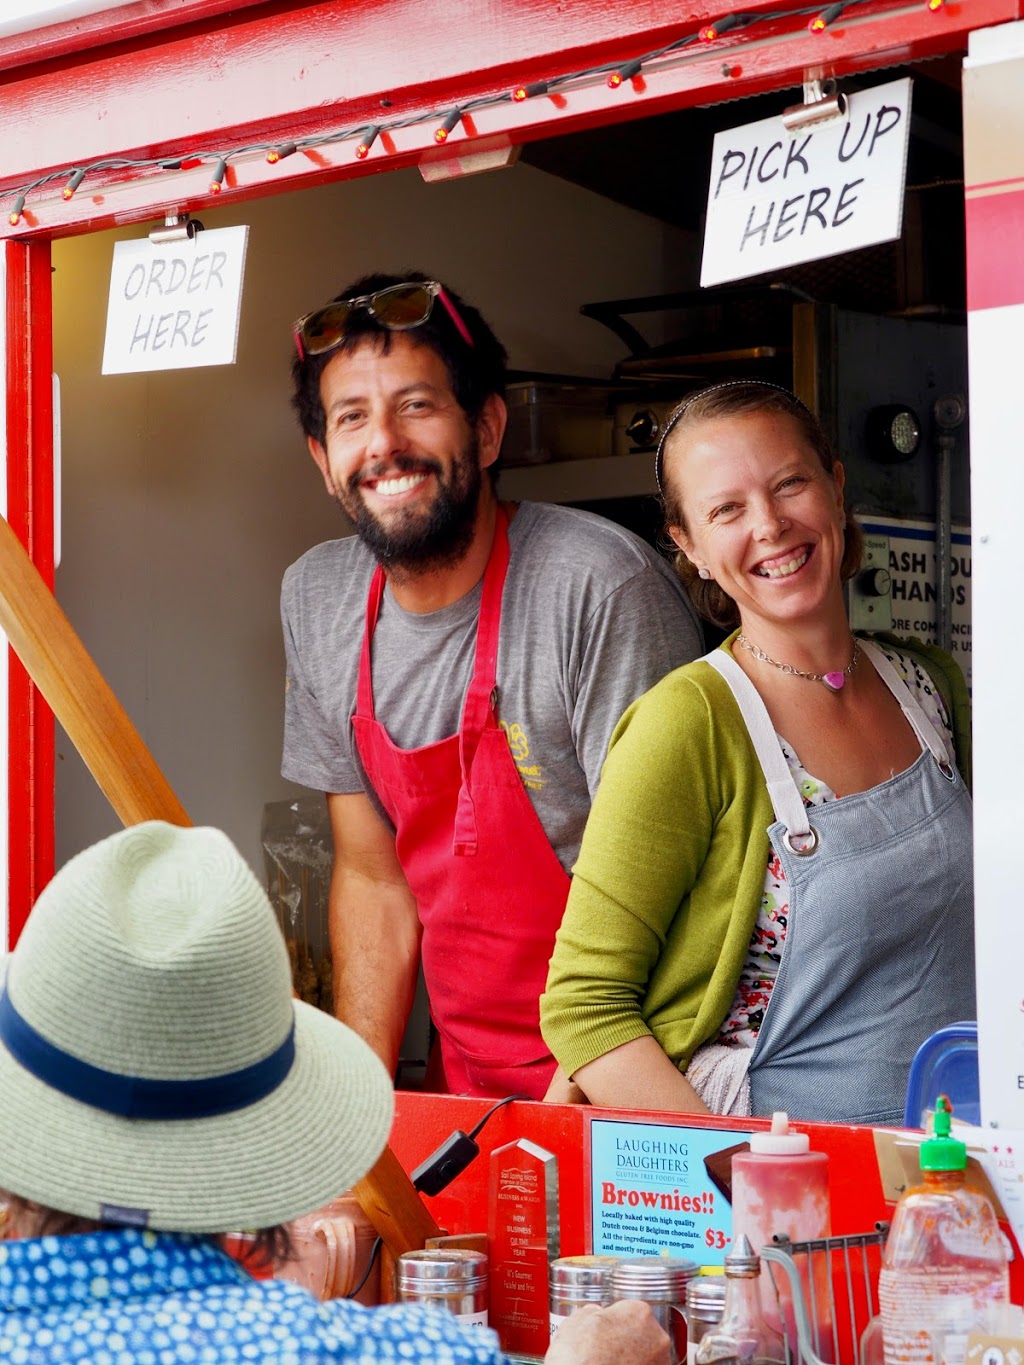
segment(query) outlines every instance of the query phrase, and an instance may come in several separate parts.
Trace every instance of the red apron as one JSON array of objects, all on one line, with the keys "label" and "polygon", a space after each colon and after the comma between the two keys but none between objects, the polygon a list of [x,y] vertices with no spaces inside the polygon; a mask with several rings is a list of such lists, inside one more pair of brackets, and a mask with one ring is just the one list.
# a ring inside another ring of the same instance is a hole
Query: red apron
[{"label": "red apron", "polygon": [[371,580],[359,670],[354,735],[365,774],[395,826],[397,856],[416,900],[422,928],[422,959],[433,1018],[439,1032],[447,1086],[451,1093],[493,1096],[521,1093],[542,1099],[556,1065],[540,1035],[538,1003],[569,888],[569,878],[556,857],[524,787],[497,716],[496,672],[502,595],[509,558],[506,513],[499,506],[493,544],[483,580],[473,675],[465,698],[460,733],[409,751],[396,746],[374,713],[370,648],[386,580],[379,566]]}]

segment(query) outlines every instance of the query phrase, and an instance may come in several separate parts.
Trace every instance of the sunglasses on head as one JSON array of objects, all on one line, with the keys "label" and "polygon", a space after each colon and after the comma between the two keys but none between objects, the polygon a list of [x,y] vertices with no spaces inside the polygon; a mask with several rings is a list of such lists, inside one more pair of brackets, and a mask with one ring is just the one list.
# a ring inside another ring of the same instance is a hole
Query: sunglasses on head
[{"label": "sunglasses on head", "polygon": [[333,302],[303,317],[293,324],[293,335],[300,360],[326,353],[340,345],[345,338],[347,322],[355,311],[363,309],[379,324],[389,330],[405,331],[421,325],[430,318],[435,298],[439,299],[465,343],[473,347],[473,337],[441,284],[434,280],[394,285],[366,295]]}]

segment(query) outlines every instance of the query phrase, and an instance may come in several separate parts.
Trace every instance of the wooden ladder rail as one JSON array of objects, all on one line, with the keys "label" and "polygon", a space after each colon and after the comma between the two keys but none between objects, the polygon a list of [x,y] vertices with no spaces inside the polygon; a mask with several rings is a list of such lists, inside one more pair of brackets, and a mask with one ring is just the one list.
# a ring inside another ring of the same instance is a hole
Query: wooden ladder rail
[{"label": "wooden ladder rail", "polygon": [[[163,773],[5,518],[0,517],[0,627],[114,810],[125,826],[156,818],[185,827],[192,823]],[[390,1147],[386,1147],[373,1169],[352,1188],[362,1208],[393,1256],[421,1247],[440,1231]]]}]

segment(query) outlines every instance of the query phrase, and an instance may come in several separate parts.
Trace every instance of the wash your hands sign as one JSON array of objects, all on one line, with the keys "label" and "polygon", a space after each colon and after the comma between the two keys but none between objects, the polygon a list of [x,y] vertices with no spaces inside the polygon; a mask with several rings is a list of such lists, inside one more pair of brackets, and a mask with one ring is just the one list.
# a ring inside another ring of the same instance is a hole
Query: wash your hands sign
[{"label": "wash your hands sign", "polygon": [[102,374],[127,373],[230,364],[235,362],[248,227],[238,226],[197,232],[191,239],[158,243],[145,238],[116,242],[112,264]]},{"label": "wash your hands sign", "polygon": [[714,141],[700,285],[705,286],[736,280],[898,238],[901,234],[912,82],[909,78],[849,95],[846,114],[818,125],[789,132],[779,116],[717,134]]}]

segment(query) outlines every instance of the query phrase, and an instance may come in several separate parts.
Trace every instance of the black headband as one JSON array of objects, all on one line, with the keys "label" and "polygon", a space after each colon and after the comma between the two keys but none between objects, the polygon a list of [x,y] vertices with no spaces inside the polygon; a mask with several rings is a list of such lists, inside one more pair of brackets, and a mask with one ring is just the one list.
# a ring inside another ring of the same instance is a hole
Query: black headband
[{"label": "black headband", "polygon": [[662,477],[664,449],[668,438],[691,405],[697,400],[717,391],[739,387],[754,387],[772,390],[785,396],[796,407],[813,417],[806,405],[791,391],[783,386],[759,379],[727,380],[705,387],[691,394],[680,403],[672,414],[659,440],[655,458],[655,475],[658,491],[664,496]]}]

